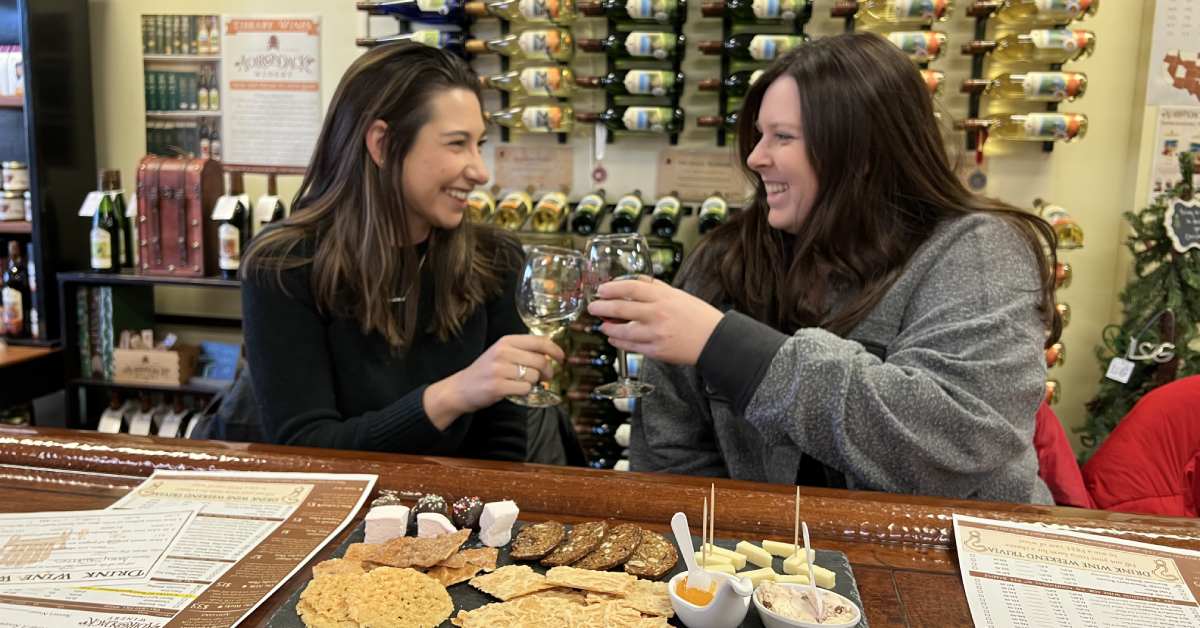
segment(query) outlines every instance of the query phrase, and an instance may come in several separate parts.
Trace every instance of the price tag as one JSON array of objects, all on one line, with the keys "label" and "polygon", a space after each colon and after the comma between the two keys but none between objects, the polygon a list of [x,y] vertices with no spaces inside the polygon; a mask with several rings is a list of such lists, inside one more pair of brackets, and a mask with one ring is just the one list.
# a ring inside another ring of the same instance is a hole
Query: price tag
[{"label": "price tag", "polygon": [[1106,378],[1125,384],[1129,381],[1135,366],[1134,362],[1118,357],[1116,357],[1111,360],[1106,374]]},{"label": "price tag", "polygon": [[187,415],[186,411],[178,414],[170,413],[165,416],[158,430],[157,435],[161,437],[169,437],[173,438],[178,437],[182,422]]},{"label": "price tag", "polygon": [[278,196],[263,195],[259,197],[255,205],[254,212],[254,224],[256,233],[259,226],[266,224],[270,221],[275,205],[279,198]]},{"label": "price tag", "polygon": [[80,207],[78,214],[81,217],[92,218],[97,210],[104,193],[101,191],[93,191],[88,193]]},{"label": "price tag", "polygon": [[152,416],[150,412],[139,412],[133,416],[130,422],[129,434],[146,436],[150,434],[152,420]]},{"label": "price tag", "polygon": [[138,212],[137,195],[136,191],[130,195],[126,211],[126,218],[136,218]]},{"label": "price tag", "polygon": [[224,221],[232,218],[238,202],[241,201],[244,207],[250,207],[248,195],[243,194],[239,196],[226,195],[219,198],[214,208],[211,218],[217,221]]},{"label": "price tag", "polygon": [[120,432],[122,421],[122,416],[105,413],[101,418],[98,424],[97,429],[98,432],[115,434]]}]

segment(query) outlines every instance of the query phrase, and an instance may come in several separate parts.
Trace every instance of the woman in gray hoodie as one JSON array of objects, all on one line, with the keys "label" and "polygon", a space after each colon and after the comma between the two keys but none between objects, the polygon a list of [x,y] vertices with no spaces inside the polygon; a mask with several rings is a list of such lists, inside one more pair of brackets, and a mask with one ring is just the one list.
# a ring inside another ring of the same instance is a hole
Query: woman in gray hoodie
[{"label": "woman in gray hoodie", "polygon": [[614,346],[646,355],[642,379],[655,386],[634,421],[630,460],[633,470],[674,472],[752,480],[1020,502],[1051,502],[1049,492],[1039,476],[1032,436],[1045,378],[1044,349],[1062,329],[1054,307],[1054,232],[1042,219],[969,192],[954,173],[927,90],[915,67],[897,48],[876,34],[854,33],[805,43],[769,67],[745,97],[738,124],[738,150],[756,190],[746,209],[705,238],[690,258],[675,288],[658,281],[619,281],[603,285],[591,314],[629,322],[602,326]]}]

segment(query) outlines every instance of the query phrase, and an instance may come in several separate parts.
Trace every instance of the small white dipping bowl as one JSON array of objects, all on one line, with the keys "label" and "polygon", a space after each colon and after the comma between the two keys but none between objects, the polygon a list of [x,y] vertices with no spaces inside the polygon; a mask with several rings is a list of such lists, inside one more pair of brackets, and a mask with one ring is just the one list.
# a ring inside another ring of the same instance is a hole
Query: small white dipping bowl
[{"label": "small white dipping bowl", "polygon": [[[823,601],[827,604],[840,603],[852,609],[854,611],[846,621],[835,623],[817,623],[800,621],[784,617],[764,607],[759,599],[759,588],[755,588],[755,593],[751,596],[765,628],[850,628],[858,625],[861,621],[862,611],[853,601],[835,592],[818,588]],[[785,584],[775,583],[776,585],[800,592],[808,591],[808,585]]]},{"label": "small white dipping bowl", "polygon": [[722,598],[721,589],[730,586],[724,581],[733,577],[729,575],[715,572],[708,572],[717,586],[717,595],[711,603],[705,606],[698,606],[684,600],[678,596],[676,589],[678,582],[687,576],[686,571],[673,577],[668,583],[668,590],[672,606],[678,618],[689,628],[738,628],[748,612],[751,596],[741,597],[729,589]]}]

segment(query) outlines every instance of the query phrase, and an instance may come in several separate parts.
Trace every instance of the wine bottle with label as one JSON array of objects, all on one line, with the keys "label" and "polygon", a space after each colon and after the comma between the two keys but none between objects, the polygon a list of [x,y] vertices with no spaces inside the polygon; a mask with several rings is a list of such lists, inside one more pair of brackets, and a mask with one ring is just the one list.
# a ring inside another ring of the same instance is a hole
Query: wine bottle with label
[{"label": "wine bottle with label", "polygon": [[197,102],[198,110],[203,111],[210,111],[209,90],[209,74],[210,70],[207,66],[203,66],[200,72],[197,89]]},{"label": "wine bottle with label", "polygon": [[664,60],[682,57],[686,40],[685,36],[665,32],[634,31],[627,33],[613,33],[602,39],[580,39],[577,43],[580,50],[605,54],[611,59],[643,59]]},{"label": "wine bottle with label", "polygon": [[230,173],[230,195],[237,198],[234,208],[230,217],[222,221],[218,227],[219,252],[218,265],[222,278],[227,279],[236,279],[240,268],[240,260],[249,236],[250,219],[248,209],[240,197],[244,192],[244,183],[243,174],[239,172]]},{"label": "wine bottle with label", "polygon": [[431,47],[442,49],[461,54],[464,46],[463,33],[428,29],[419,29],[412,32],[373,38],[356,38],[356,45],[362,47],[371,47],[403,41],[410,41]]},{"label": "wine bottle with label", "polygon": [[1069,102],[1083,96],[1087,88],[1087,77],[1084,73],[1055,71],[1043,72],[1034,71],[1021,73],[1004,73],[992,79],[968,79],[964,81],[963,91],[982,94],[994,98],[1035,102]]},{"label": "wine bottle with label", "polygon": [[523,191],[514,191],[505,196],[498,205],[495,212],[493,222],[504,229],[512,231],[519,230],[524,224],[531,211],[533,202],[529,194]]},{"label": "wine bottle with label", "polygon": [[937,59],[944,53],[946,47],[947,35],[941,32],[920,30],[922,31],[899,31],[888,33],[886,38],[903,51],[914,63],[925,64]]},{"label": "wine bottle with label", "polygon": [[19,241],[8,241],[8,254],[0,287],[0,324],[3,328],[4,335],[14,338],[25,338],[30,336],[30,314],[32,303],[31,292]]},{"label": "wine bottle with label", "polygon": [[567,212],[568,200],[566,194],[559,192],[550,192],[541,197],[534,208],[530,220],[530,226],[533,231],[540,233],[554,233],[559,231]]},{"label": "wine bottle with label", "polygon": [[1056,289],[1065,289],[1070,286],[1073,278],[1073,268],[1068,262],[1057,262],[1055,268],[1055,283]]},{"label": "wine bottle with label", "polygon": [[701,116],[697,117],[697,126],[708,128],[718,128],[723,127],[728,130],[736,131],[739,115],[736,111],[728,114],[723,118],[719,116]]},{"label": "wine bottle with label", "polygon": [[593,122],[602,124],[611,130],[617,131],[650,134],[671,134],[678,133],[683,129],[684,113],[682,108],[632,106],[610,108],[601,113],[575,113],[576,122]]},{"label": "wine bottle with label", "polygon": [[1099,0],[1004,0],[993,14],[997,20],[1007,24],[1059,25],[1095,16],[1099,7]]},{"label": "wine bottle with label", "polygon": [[929,25],[935,22],[942,21],[949,17],[951,6],[950,0],[857,0],[840,0],[830,12],[835,17],[854,17],[866,26],[879,25],[901,25],[910,26]]},{"label": "wine bottle with label", "polygon": [[571,218],[571,230],[577,234],[587,236],[596,232],[606,208],[605,190],[599,189],[585,196],[577,203]]},{"label": "wine bottle with label", "polygon": [[525,61],[542,61],[569,62],[574,55],[575,41],[569,30],[559,28],[527,29],[519,34],[511,34],[494,40],[468,40],[465,44],[466,52],[473,54],[481,54],[494,53]]},{"label": "wine bottle with label", "polygon": [[575,114],[572,107],[568,105],[548,104],[520,106],[489,114],[489,119],[502,126],[516,130],[533,133],[570,133],[573,127]]},{"label": "wine bottle with label", "polygon": [[497,0],[488,2],[476,1],[467,2],[464,7],[466,15],[474,17],[496,17],[513,23],[524,24],[550,24],[566,25],[576,21],[578,14],[573,0]]},{"label": "wine bottle with label", "polygon": [[993,41],[975,40],[962,45],[963,54],[991,54],[997,60],[1009,62],[1021,62],[1061,64],[1093,54],[1095,46],[1095,33],[1085,30],[1059,29],[1039,29],[1024,33],[1009,33]]},{"label": "wine bottle with label", "polygon": [[719,18],[728,15],[737,23],[752,24],[792,23],[796,22],[805,23],[811,18],[813,7],[813,0],[725,0],[721,2],[712,2],[704,4],[701,9],[702,16]]},{"label": "wine bottle with label", "polygon": [[662,97],[675,95],[682,92],[685,78],[684,74],[665,70],[632,69],[611,72],[604,76],[580,77],[576,79],[577,86],[593,89],[601,89],[616,96],[649,96]]},{"label": "wine bottle with label", "polygon": [[622,197],[618,200],[613,210],[613,217],[610,225],[612,233],[636,233],[642,217],[644,206],[639,190]]},{"label": "wine bottle with label", "polygon": [[490,193],[484,190],[473,190],[468,196],[467,200],[468,212],[468,217],[472,222],[479,223],[488,222],[493,216],[495,209],[495,199]]},{"label": "wine bottle with label", "polygon": [[696,87],[701,91],[719,91],[723,82],[726,95],[732,97],[744,97],[751,87],[765,71],[761,70],[744,70],[732,73],[723,80],[717,79],[708,79],[700,81]]},{"label": "wine bottle with label", "polygon": [[714,194],[703,201],[700,208],[698,229],[700,234],[704,234],[725,222],[728,217],[728,205],[724,198],[719,195]]},{"label": "wine bottle with label", "polygon": [[708,55],[717,55],[724,54],[732,59],[751,62],[765,62],[772,61],[809,39],[806,34],[790,35],[782,35],[743,33],[731,37],[724,41],[709,41],[701,42],[698,46],[701,52]]},{"label": "wine bottle with label", "polygon": [[651,244],[650,254],[652,265],[652,270],[654,277],[668,283],[672,283],[679,268],[682,264],[683,256],[683,243],[672,241],[668,242],[658,242]]},{"label": "wine bottle with label", "polygon": [[928,90],[931,95],[936,96],[941,93],[945,78],[944,72],[934,70],[922,69],[920,72],[922,78],[925,83]]},{"label": "wine bottle with label", "polygon": [[658,199],[651,215],[651,233],[665,239],[671,239],[677,231],[682,211],[682,206],[678,197],[673,194]]},{"label": "wine bottle with label", "polygon": [[578,10],[586,16],[607,17],[613,20],[631,22],[654,22],[662,24],[680,24],[686,19],[687,9],[686,0],[601,0],[580,5]]},{"label": "wine bottle with label", "polygon": [[114,195],[106,193],[114,188],[113,171],[101,170],[99,174],[99,189],[105,193],[101,195],[100,202],[93,216],[90,235],[91,267],[94,272],[105,273],[119,273],[122,260],[122,218]]},{"label": "wine bottle with label", "polygon": [[355,4],[359,11],[364,11],[371,15],[389,15],[409,20],[426,23],[438,23],[457,22],[463,20],[463,0],[383,0],[381,1],[360,1]]},{"label": "wine bottle with label", "polygon": [[1058,141],[1069,142],[1081,139],[1086,135],[1088,124],[1088,117],[1082,114],[1054,112],[1034,112],[1021,114],[1009,114],[987,119],[968,119],[962,124],[966,129],[986,129],[989,138],[1019,141]]},{"label": "wine bottle with label", "polygon": [[481,85],[486,88],[501,90],[508,92],[514,96],[540,96],[560,98],[570,98],[574,92],[577,80],[571,68],[557,65],[538,65],[511,71],[501,74],[481,78]]}]

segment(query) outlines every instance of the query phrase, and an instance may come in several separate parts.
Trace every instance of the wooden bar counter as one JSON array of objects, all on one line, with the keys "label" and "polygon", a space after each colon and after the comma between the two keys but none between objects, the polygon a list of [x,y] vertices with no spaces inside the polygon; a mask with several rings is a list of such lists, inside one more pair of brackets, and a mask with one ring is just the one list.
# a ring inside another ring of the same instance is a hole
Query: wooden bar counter
[{"label": "wooden bar counter", "polygon": [[[671,514],[682,509],[697,521],[710,478],[623,472],[238,443],[166,439],[39,428],[0,428],[0,512],[101,509],[110,505],[156,469],[243,470],[378,474],[378,488],[479,496],[487,501],[509,498],[518,502],[525,520],[557,519],[566,522],[611,517],[666,532]],[[955,557],[951,517],[955,513],[1006,520],[1047,522],[1073,530],[1200,550],[1200,521],[1063,508],[820,489],[802,489],[801,513],[812,530],[816,547],[843,551],[849,556],[872,628],[903,626],[971,626],[971,620]],[[766,538],[791,541],[793,487],[716,479],[718,497],[717,536],[757,541]],[[244,625],[259,626],[310,577],[307,568],[286,584]],[[314,560],[323,560],[342,539],[338,538]]]}]

